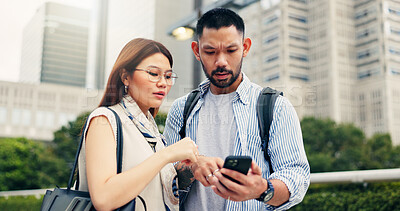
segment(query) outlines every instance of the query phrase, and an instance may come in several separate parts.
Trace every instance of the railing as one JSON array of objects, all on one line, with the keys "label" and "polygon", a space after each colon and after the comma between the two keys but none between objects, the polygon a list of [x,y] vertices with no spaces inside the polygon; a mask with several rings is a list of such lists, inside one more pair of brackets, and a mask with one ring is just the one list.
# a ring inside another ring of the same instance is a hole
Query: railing
[{"label": "railing", "polygon": [[400,167],[395,169],[391,169],[371,170],[349,171],[336,172],[316,173],[312,173],[310,180],[311,184],[337,183],[355,183],[370,182],[391,181],[395,181],[400,180]]},{"label": "railing", "polygon": [[[394,181],[400,181],[400,167],[395,169],[368,170],[352,171],[333,172],[321,173],[312,173],[310,180],[311,184],[341,183],[354,183],[371,182]],[[0,192],[0,197],[8,198],[10,196],[28,196],[33,195],[39,198],[44,195],[47,189],[37,189],[33,190],[28,190],[6,191]]]}]

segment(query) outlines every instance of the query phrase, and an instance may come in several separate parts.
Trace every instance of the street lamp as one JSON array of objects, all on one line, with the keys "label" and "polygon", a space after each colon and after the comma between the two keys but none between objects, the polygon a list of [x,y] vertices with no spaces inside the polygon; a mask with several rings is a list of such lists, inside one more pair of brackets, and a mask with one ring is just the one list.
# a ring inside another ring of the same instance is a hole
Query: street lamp
[{"label": "street lamp", "polygon": [[174,38],[178,40],[186,40],[192,38],[194,34],[194,29],[190,27],[184,26],[186,27],[182,26],[173,30],[171,33]]}]

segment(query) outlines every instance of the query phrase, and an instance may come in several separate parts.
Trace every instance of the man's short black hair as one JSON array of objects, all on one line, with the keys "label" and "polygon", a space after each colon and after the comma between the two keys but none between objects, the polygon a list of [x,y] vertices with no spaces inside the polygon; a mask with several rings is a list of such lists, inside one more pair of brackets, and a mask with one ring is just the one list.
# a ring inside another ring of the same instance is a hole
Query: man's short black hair
[{"label": "man's short black hair", "polygon": [[211,10],[202,15],[198,21],[196,27],[196,32],[198,39],[202,36],[204,27],[205,28],[212,28],[217,30],[223,27],[228,27],[232,26],[232,25],[236,27],[236,29],[244,35],[244,31],[245,29],[243,20],[238,14],[233,11],[229,9],[223,8],[215,8]]}]

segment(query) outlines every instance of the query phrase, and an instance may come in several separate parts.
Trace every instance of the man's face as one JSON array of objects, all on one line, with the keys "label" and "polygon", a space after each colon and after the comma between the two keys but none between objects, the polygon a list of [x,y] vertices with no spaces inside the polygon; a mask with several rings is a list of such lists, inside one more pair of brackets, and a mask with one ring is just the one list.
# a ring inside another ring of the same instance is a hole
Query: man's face
[{"label": "man's face", "polygon": [[228,88],[229,92],[235,90],[240,83],[241,79],[241,69],[243,57],[247,55],[251,42],[249,38],[243,39],[243,35],[233,26],[228,27],[223,27],[217,30],[216,29],[204,28],[203,33],[198,42],[192,42],[192,48],[196,57],[201,63],[206,76],[217,89],[223,89]]}]

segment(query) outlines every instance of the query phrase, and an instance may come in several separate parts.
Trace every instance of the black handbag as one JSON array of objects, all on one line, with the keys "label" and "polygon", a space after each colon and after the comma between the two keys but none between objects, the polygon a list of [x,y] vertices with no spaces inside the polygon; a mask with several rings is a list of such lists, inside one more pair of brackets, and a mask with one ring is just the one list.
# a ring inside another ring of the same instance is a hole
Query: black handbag
[{"label": "black handbag", "polygon": [[[77,166],[79,154],[83,143],[84,134],[82,134],[75,158],[75,160],[70,176],[68,184],[66,189],[56,187],[53,191],[47,190],[44,196],[41,207],[41,211],[57,211],[61,210],[76,211],[86,211],[95,210],[95,209],[91,202],[89,192],[82,191],[78,191],[79,183],[79,175],[76,183],[75,190],[71,189],[75,172],[77,170]],[[107,108],[114,113],[116,119],[117,127],[117,154],[116,152],[117,160],[117,173],[121,173],[122,167],[123,140],[122,132],[122,128],[121,121],[117,113],[113,109]],[[136,199],[134,199],[116,210],[126,210],[135,210]],[[147,210],[146,204],[142,197],[138,196],[143,204],[145,210]],[[84,128],[86,128],[88,122],[86,121]]]}]

